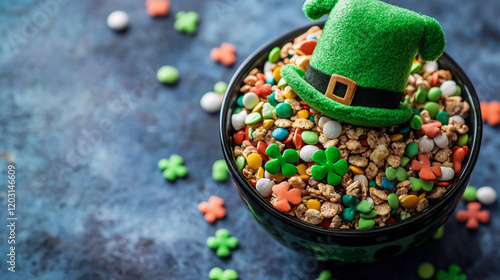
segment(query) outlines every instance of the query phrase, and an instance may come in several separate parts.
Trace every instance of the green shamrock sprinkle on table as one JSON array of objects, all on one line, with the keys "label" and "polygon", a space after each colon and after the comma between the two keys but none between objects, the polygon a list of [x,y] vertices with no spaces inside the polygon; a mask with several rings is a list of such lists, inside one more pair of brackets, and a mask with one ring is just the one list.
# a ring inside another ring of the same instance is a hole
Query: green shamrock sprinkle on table
[{"label": "green shamrock sprinkle on table", "polygon": [[231,249],[235,249],[238,245],[239,241],[236,237],[231,237],[230,232],[226,229],[220,229],[216,231],[215,237],[209,237],[207,240],[207,244],[209,248],[216,250],[216,255],[222,258],[231,256]]}]

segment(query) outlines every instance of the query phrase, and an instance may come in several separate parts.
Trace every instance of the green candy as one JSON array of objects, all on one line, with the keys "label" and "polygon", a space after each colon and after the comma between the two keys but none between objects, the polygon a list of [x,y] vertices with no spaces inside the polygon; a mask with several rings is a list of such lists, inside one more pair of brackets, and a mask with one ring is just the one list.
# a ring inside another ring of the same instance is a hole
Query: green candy
[{"label": "green candy", "polygon": [[413,142],[412,142],[408,144],[405,149],[405,156],[409,157],[407,158],[412,158],[416,156],[418,153],[419,149],[417,144]]},{"label": "green candy", "polygon": [[332,274],[331,272],[327,270],[323,270],[320,274],[315,280],[337,280],[332,278]]},{"label": "green candy", "polygon": [[220,182],[224,182],[227,180],[229,171],[226,163],[225,160],[221,159],[216,161],[215,161],[212,167],[212,175],[213,179]]},{"label": "green candy", "polygon": [[449,113],[445,112],[447,111],[441,111],[443,112],[439,112],[436,116],[436,120],[440,122],[441,122],[442,125],[447,125],[450,117]]},{"label": "green candy", "polygon": [[315,114],[311,114],[309,117],[309,120],[314,123],[312,124],[315,124]]},{"label": "green candy", "polygon": [[237,99],[237,102],[238,106],[243,107],[244,107],[243,102],[243,98],[244,96],[243,95],[241,96]]},{"label": "green candy", "polygon": [[231,237],[230,232],[226,229],[220,229],[215,232],[215,237],[209,237],[206,242],[208,247],[215,250],[218,257],[224,258],[225,257],[229,257],[231,254],[231,249],[235,249],[238,245],[239,241],[236,237]]},{"label": "green candy", "polygon": [[291,116],[293,112],[293,110],[290,104],[286,103],[283,102],[278,104],[275,109],[276,113],[277,116],[281,118],[287,118]]},{"label": "green candy", "polygon": [[270,160],[265,164],[265,168],[271,175],[275,175],[279,173],[280,169],[281,169],[283,175],[287,177],[293,176],[297,171],[297,167],[293,164],[299,160],[299,155],[297,151],[293,149],[288,149],[283,152],[283,155],[281,155],[279,146],[276,144],[271,144],[266,148],[266,153],[269,157],[275,160]]},{"label": "green candy", "polygon": [[364,200],[362,200],[356,207],[357,211],[358,211],[362,213],[368,213],[372,210],[372,206],[371,205],[368,201]]},{"label": "green candy", "polygon": [[262,114],[265,119],[272,119],[274,117],[273,112],[275,109],[276,108],[269,103],[266,103],[263,105]]},{"label": "green candy", "polygon": [[378,215],[376,211],[372,210],[370,212],[366,213],[360,213],[360,217],[366,219],[372,219]]},{"label": "green candy", "polygon": [[427,262],[425,262],[421,264],[420,265],[418,268],[418,274],[420,278],[425,279],[429,279],[433,276],[435,271],[433,265]]},{"label": "green candy", "polygon": [[227,83],[223,82],[224,81],[221,81],[217,82],[214,86],[214,91],[219,94],[223,95],[226,91],[227,89],[227,85],[228,87]]},{"label": "green candy", "polygon": [[222,269],[218,267],[213,267],[209,273],[209,279],[214,280],[237,280],[239,277],[238,273],[235,270],[231,269],[222,270]]},{"label": "green candy", "polygon": [[467,145],[469,141],[469,135],[467,134],[462,134],[464,135],[460,135],[457,142],[457,145],[461,147]]},{"label": "green candy", "polygon": [[280,89],[281,88],[287,85],[288,85],[287,81],[282,77],[279,81],[277,85]]},{"label": "green candy", "polygon": [[441,98],[442,94],[442,92],[440,88],[438,87],[433,87],[428,91],[427,98],[428,100],[433,101],[437,101]]},{"label": "green candy", "polygon": [[452,96],[461,96],[462,90],[460,86],[458,85],[456,85],[457,89],[456,93]]},{"label": "green candy", "polygon": [[375,225],[375,224],[374,220],[370,219],[368,219],[360,218],[358,222],[358,229],[362,229],[360,230],[367,229],[372,229]]},{"label": "green candy", "polygon": [[422,68],[422,64],[418,62],[417,63],[413,63],[411,69],[411,73],[421,73]]},{"label": "green candy", "polygon": [[357,209],[356,206],[357,202],[357,198],[353,196],[345,195],[344,195],[341,200],[342,203],[345,207],[343,211],[342,212],[342,218],[346,221],[350,222],[354,220]]},{"label": "green candy", "polygon": [[253,135],[254,129],[250,127],[248,131],[248,137],[251,139],[249,140],[253,140]]},{"label": "green candy", "polygon": [[239,170],[241,170],[245,167],[246,163],[246,160],[244,156],[239,156],[238,158],[237,156],[236,163],[237,165]]},{"label": "green candy", "polygon": [[274,47],[270,52],[268,58],[269,62],[274,63],[278,62],[280,58],[280,54],[281,48],[279,47]]},{"label": "green candy", "polygon": [[467,186],[463,194],[463,199],[468,202],[472,202],[477,200],[477,188],[473,186]]},{"label": "green candy", "polygon": [[374,188],[379,189],[379,188],[375,181],[371,180],[369,183],[369,187],[372,188]]},{"label": "green candy", "polygon": [[412,108],[413,114],[414,115],[420,115],[421,111],[420,110],[416,108]]},{"label": "green candy", "polygon": [[340,151],[335,147],[329,147],[326,151],[322,150],[318,150],[313,154],[312,158],[314,162],[319,163],[313,166],[311,170],[311,174],[314,179],[320,181],[327,175],[327,183],[333,186],[339,185],[342,181],[342,177],[347,173],[348,169],[348,165],[345,159],[340,159]]},{"label": "green candy", "polygon": [[414,130],[420,130],[423,124],[423,120],[421,116],[419,115],[414,115],[411,120],[410,123],[410,127]]},{"label": "green candy", "polygon": [[438,113],[440,109],[439,110],[439,105],[435,102],[427,102],[424,106],[424,110],[426,110],[428,111],[431,118],[436,118],[436,116]]},{"label": "green candy", "polygon": [[301,135],[302,140],[307,144],[313,145],[317,144],[319,140],[319,136],[314,132],[310,131],[303,131]]},{"label": "green candy", "polygon": [[177,69],[175,67],[166,65],[168,66],[162,66],[157,72],[157,79],[162,83],[168,84],[170,85],[174,84],[178,81],[179,73]]},{"label": "green candy", "polygon": [[245,119],[245,124],[252,125],[257,123],[261,121],[262,119],[261,113],[255,112],[253,113],[248,114],[246,118]]},{"label": "green candy", "polygon": [[236,114],[240,113],[243,109],[241,107],[237,107],[233,110],[232,114]]},{"label": "green candy", "polygon": [[417,90],[415,95],[415,99],[418,103],[423,104],[427,99],[427,92],[423,87],[419,86]]},{"label": "green candy", "polygon": [[412,190],[417,192],[423,189],[423,190],[428,192],[431,191],[432,191],[434,185],[434,181],[426,181],[419,178],[411,177],[409,179],[412,185]]},{"label": "green candy", "polygon": [[399,206],[399,201],[397,195],[394,193],[392,193],[388,195],[388,202],[392,209],[397,210]]},{"label": "green candy", "polygon": [[176,19],[174,25],[175,30],[179,32],[184,32],[188,34],[192,34],[196,32],[197,28],[197,24],[199,19],[199,17],[197,13],[192,11],[187,12],[183,11],[179,11],[176,15]]},{"label": "green candy", "polygon": [[401,166],[404,167],[410,162],[410,159],[407,157],[402,157],[401,160]]},{"label": "green candy", "polygon": [[[273,107],[274,105],[274,107],[278,105],[279,102],[276,100],[275,96],[275,92],[273,92],[269,95],[268,100],[268,101]],[[243,106],[242,104],[241,106]]]},{"label": "green candy", "polygon": [[388,180],[392,181],[396,179],[400,182],[405,181],[407,176],[406,171],[403,167],[399,167],[396,169],[392,167],[388,167],[385,172],[387,179],[390,179]]},{"label": "green candy", "polygon": [[164,177],[166,179],[170,181],[174,181],[178,178],[186,177],[188,173],[187,169],[184,165],[184,160],[181,156],[174,154],[172,155],[171,155],[169,159],[162,159],[158,162],[158,166],[160,170],[161,170]]},{"label": "green candy", "polygon": [[435,240],[438,240],[442,238],[444,234],[444,226],[440,226],[442,227],[439,227],[437,231],[435,233],[432,238]]}]

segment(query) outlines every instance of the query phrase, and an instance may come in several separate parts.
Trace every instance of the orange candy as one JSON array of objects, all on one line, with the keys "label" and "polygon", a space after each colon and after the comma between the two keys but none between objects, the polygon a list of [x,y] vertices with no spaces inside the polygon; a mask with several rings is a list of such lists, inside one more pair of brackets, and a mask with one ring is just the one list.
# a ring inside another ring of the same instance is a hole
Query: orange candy
[{"label": "orange candy", "polygon": [[466,222],[466,227],[469,229],[477,229],[479,226],[479,222],[483,223],[487,223],[490,219],[490,215],[489,211],[485,210],[480,210],[482,205],[478,202],[471,202],[467,204],[467,210],[458,210],[456,216],[457,222]]},{"label": "orange candy", "polygon": [[482,120],[487,123],[491,126],[495,126],[499,124],[500,124],[500,102],[495,100],[490,102],[483,101],[480,103],[482,116]]},{"label": "orange candy", "polygon": [[205,214],[204,217],[207,222],[213,223],[216,219],[220,219],[226,216],[226,211],[224,207],[223,208],[224,202],[225,201],[221,198],[216,196],[211,196],[208,202],[202,201],[198,206],[198,208],[200,212]]},{"label": "orange candy", "polygon": [[432,83],[431,83],[433,87],[436,86],[439,80],[439,76],[438,72],[434,72],[432,75]]},{"label": "orange candy", "polygon": [[453,151],[452,158],[453,168],[456,175],[460,172],[461,168],[462,162],[465,158],[468,152],[468,147],[466,146],[461,147],[457,146],[456,146],[451,150]]},{"label": "orange candy", "polygon": [[245,131],[243,130],[241,130],[237,132],[234,137],[234,142],[236,145],[240,145],[243,141],[245,137]]},{"label": "orange candy", "polygon": [[442,175],[441,167],[437,166],[433,166],[431,167],[429,158],[425,155],[418,155],[418,160],[414,159],[411,165],[411,166],[415,171],[419,171],[419,176],[422,180],[431,181],[435,180],[437,176],[438,177]]},{"label": "orange candy", "polygon": [[293,138],[293,142],[296,148],[300,150],[304,145],[304,143],[301,137],[302,131],[302,129],[298,128],[295,131]]},{"label": "orange candy", "polygon": [[441,131],[440,126],[441,128],[442,124],[443,123],[437,121],[433,122],[425,124],[422,125],[421,128],[420,132],[432,139],[433,138],[438,135]]},{"label": "orange candy", "polygon": [[300,44],[298,48],[300,51],[306,55],[312,55],[315,48],[317,44],[317,40],[315,39],[308,39],[310,40],[306,40],[301,43]]},{"label": "orange candy", "polygon": [[273,202],[274,207],[279,211],[286,212],[291,210],[290,203],[296,205],[302,202],[301,193],[300,189],[294,188],[290,189],[290,184],[286,181],[272,187],[273,193],[277,196]]},{"label": "orange candy", "polygon": [[227,43],[222,43],[220,47],[218,48],[214,48],[211,52],[211,57],[215,62],[219,62],[223,65],[228,66],[232,66],[236,61],[236,49],[233,44]]},{"label": "orange candy", "polygon": [[167,15],[170,11],[170,1],[168,0],[148,0],[145,2],[146,8],[146,10],[149,16],[154,17]]}]

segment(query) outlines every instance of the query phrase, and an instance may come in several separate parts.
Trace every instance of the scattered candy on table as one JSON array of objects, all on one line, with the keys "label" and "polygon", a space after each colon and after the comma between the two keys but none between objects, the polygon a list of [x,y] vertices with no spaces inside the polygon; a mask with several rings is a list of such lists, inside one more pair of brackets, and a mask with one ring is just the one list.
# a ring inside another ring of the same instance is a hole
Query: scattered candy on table
[{"label": "scattered candy on table", "polygon": [[477,200],[477,188],[473,186],[467,186],[463,194],[463,199],[467,202],[472,202]]},{"label": "scattered candy on table", "polygon": [[150,17],[154,17],[165,16],[170,12],[170,0],[146,0],[145,4],[147,13]]},{"label": "scattered candy on table", "polygon": [[425,263],[421,263],[418,268],[418,274],[421,279],[429,279],[434,275],[435,269],[434,271],[434,267],[431,263],[427,262],[423,262]]},{"label": "scattered candy on table", "polygon": [[206,112],[211,113],[219,112],[222,104],[222,97],[220,94],[213,92],[206,92],[202,97],[200,101],[201,106]]},{"label": "scattered candy on table", "polygon": [[500,124],[500,101],[494,100],[489,102],[485,101],[480,102],[482,118],[483,121],[491,126],[495,126],[499,124]]},{"label": "scattered candy on table", "polygon": [[226,210],[223,206],[225,201],[221,198],[217,196],[211,196],[208,202],[202,201],[204,202],[199,203],[198,208],[201,213],[205,214],[204,217],[207,222],[211,223],[215,222],[216,219],[220,219],[224,218],[226,214]]},{"label": "scattered candy on table", "polygon": [[183,165],[184,161],[182,157],[178,155],[174,154],[175,155],[171,155],[169,159],[163,159],[159,160],[158,165],[159,168],[163,173],[164,178],[169,180],[170,181],[174,181],[178,178],[182,178],[187,176],[188,172],[187,168]]},{"label": "scattered candy on table", "polygon": [[220,47],[212,49],[210,56],[213,61],[218,62],[225,66],[233,66],[237,59],[236,56],[236,49],[234,45],[226,42],[222,43]]},{"label": "scattered candy on table", "polygon": [[440,226],[436,232],[433,236],[432,238],[435,240],[438,240],[442,238],[444,234],[444,226]]},{"label": "scattered candy on table", "polygon": [[226,82],[220,81],[214,85],[214,92],[215,92],[221,95],[224,95],[226,91],[228,86]]},{"label": "scattered candy on table", "polygon": [[123,11],[115,11],[111,13],[110,13],[107,18],[107,23],[108,27],[116,31],[120,31],[124,30],[128,27],[129,23],[129,17],[127,13]]},{"label": "scattered candy on table", "polygon": [[220,159],[220,160],[215,161],[213,165],[212,166],[212,175],[213,179],[220,182],[224,182],[228,180],[229,172],[228,167],[225,160],[224,159]]},{"label": "scattered candy on table", "polygon": [[324,270],[320,272],[319,276],[314,280],[337,280],[334,278],[332,278],[332,273],[328,270]]},{"label": "scattered candy on table", "polygon": [[439,270],[436,275],[436,280],[467,280],[467,276],[464,274],[460,274],[461,268],[457,265],[455,265],[451,264],[448,271]]},{"label": "scattered candy on table", "polygon": [[497,199],[497,195],[496,190],[489,186],[486,186],[479,188],[476,193],[477,199],[477,200],[484,205],[491,205],[491,204],[495,203],[496,199]]},{"label": "scattered candy on table", "polygon": [[477,229],[479,226],[479,222],[484,223],[489,222],[490,214],[488,210],[481,210],[481,204],[478,202],[471,202],[467,204],[467,210],[458,210],[456,216],[457,221],[462,223],[466,222],[466,227],[469,229]]},{"label": "scattered candy on table", "polygon": [[216,231],[215,237],[209,237],[207,240],[207,246],[212,249],[215,249],[217,256],[222,258],[231,256],[231,250],[236,248],[238,245],[238,239],[235,237],[231,237],[229,231],[225,229],[220,229]]},{"label": "scattered candy on table", "polygon": [[224,270],[218,267],[213,267],[209,273],[209,279],[214,280],[236,280],[239,278],[238,274],[235,270],[231,269],[228,269]]},{"label": "scattered candy on table", "polygon": [[157,77],[158,81],[162,83],[171,85],[176,83],[177,82],[179,77],[179,73],[177,69],[176,68],[172,66],[166,65],[167,66],[163,66],[158,70],[157,75]]},{"label": "scattered candy on table", "polygon": [[174,24],[174,28],[179,32],[183,32],[189,34],[193,34],[196,32],[198,23],[199,17],[197,13],[192,11],[187,12],[183,11],[179,11],[176,15],[176,19]]}]

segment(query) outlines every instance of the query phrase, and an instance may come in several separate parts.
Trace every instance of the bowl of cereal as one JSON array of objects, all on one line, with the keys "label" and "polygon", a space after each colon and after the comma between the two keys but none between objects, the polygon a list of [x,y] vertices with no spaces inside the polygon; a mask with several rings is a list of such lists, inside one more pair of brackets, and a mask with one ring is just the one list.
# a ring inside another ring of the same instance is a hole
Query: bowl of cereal
[{"label": "bowl of cereal", "polygon": [[256,221],[279,242],[292,249],[315,257],[319,260],[342,262],[369,262],[397,255],[421,244],[435,233],[455,209],[469,180],[478,156],[481,141],[482,127],[479,102],[471,82],[459,66],[445,53],[435,62],[425,62],[415,59],[401,102],[412,108],[413,115],[409,121],[388,127],[370,127],[353,125],[330,118],[313,109],[294,92],[280,74],[281,67],[291,63],[306,71],[311,55],[311,50],[301,48],[308,41],[317,40],[321,35],[323,24],[317,25],[312,24],[288,33],[267,43],[257,50],[242,64],[233,77],[225,96],[221,111],[220,133],[224,155],[235,185],[242,199]]}]

